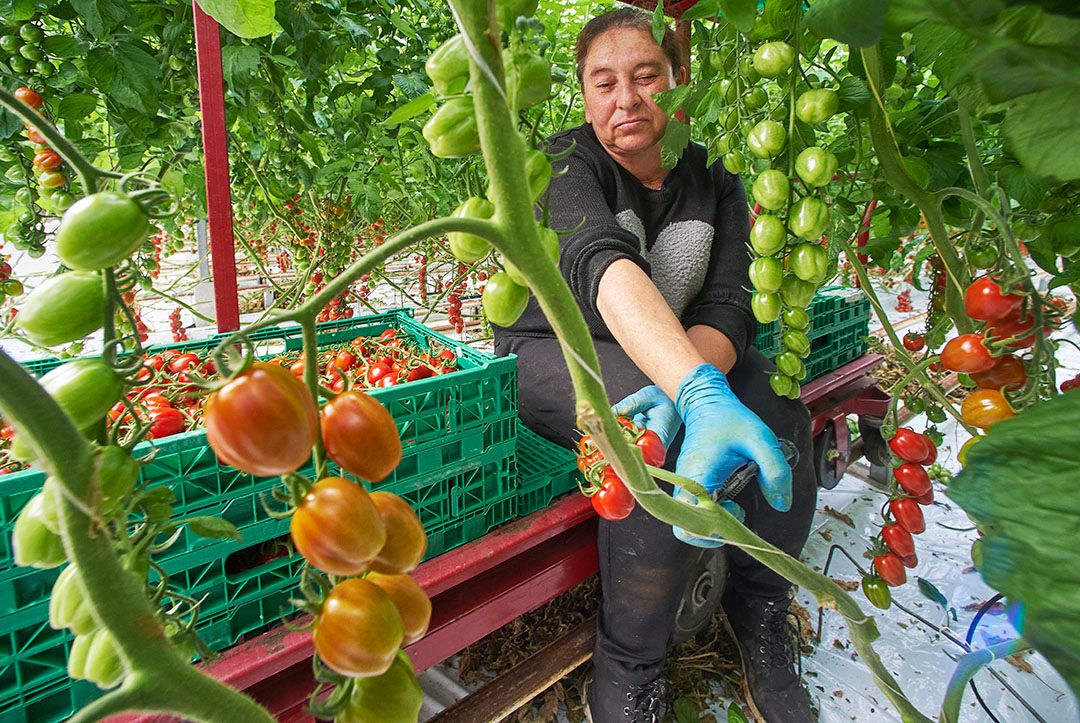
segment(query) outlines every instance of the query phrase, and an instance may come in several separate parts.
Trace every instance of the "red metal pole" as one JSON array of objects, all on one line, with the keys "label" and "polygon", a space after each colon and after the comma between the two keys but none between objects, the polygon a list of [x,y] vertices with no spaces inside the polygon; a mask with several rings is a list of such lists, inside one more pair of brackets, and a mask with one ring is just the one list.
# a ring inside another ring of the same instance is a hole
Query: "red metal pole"
[{"label": "red metal pole", "polygon": [[219,332],[239,329],[239,310],[231,202],[230,181],[219,24],[193,1],[195,42],[196,46],[203,143],[208,222],[217,327]]}]

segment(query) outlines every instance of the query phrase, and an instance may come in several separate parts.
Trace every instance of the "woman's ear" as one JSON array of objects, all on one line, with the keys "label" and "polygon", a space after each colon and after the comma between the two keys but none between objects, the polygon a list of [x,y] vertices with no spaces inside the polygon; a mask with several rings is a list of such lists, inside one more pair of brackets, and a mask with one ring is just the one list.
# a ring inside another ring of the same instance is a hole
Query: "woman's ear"
[{"label": "woman's ear", "polygon": [[676,76],[675,80],[677,85],[683,85],[689,82],[689,73],[687,68],[685,65],[681,65]]}]

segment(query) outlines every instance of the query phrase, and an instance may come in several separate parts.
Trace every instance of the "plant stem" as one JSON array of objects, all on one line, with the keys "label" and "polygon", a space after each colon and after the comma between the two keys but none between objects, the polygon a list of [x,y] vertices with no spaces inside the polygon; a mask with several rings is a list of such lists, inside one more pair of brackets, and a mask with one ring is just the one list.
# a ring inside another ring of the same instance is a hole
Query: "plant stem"
[{"label": "plant stem", "polygon": [[957,660],[957,665],[950,680],[940,713],[939,723],[957,723],[960,719],[960,708],[967,683],[981,668],[998,659],[1029,649],[1031,645],[1021,637],[1013,640],[986,647],[963,656]]}]

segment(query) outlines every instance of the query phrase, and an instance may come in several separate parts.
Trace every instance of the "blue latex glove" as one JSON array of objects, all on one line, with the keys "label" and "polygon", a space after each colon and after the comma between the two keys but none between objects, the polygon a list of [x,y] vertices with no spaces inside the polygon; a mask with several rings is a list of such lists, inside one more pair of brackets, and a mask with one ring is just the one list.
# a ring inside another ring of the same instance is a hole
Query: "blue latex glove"
[{"label": "blue latex glove", "polygon": [[650,385],[626,397],[612,407],[613,414],[630,418],[639,427],[643,427],[656,433],[665,449],[669,448],[682,423],[674,404],[668,396],[656,385]]},{"label": "blue latex glove", "polygon": [[[686,425],[686,433],[675,470],[676,474],[695,480],[711,494],[721,486],[737,468],[751,460],[759,466],[758,481],[767,502],[777,510],[788,511],[792,502],[792,471],[785,458],[776,437],[760,418],[739,401],[730,388],[725,375],[711,364],[702,364],[688,372],[680,383],[675,402],[676,409]],[[687,532],[677,530],[675,534],[683,540]],[[675,497],[685,499],[688,493],[680,493]]]},{"label": "blue latex glove", "polygon": [[[703,548],[713,548],[723,546],[724,542],[720,537],[701,537],[673,525],[672,530],[676,538],[690,545]],[[725,500],[720,503],[724,508],[741,522],[745,522],[745,512],[741,506],[730,500]],[[674,499],[693,506],[697,506],[697,497],[677,486],[674,495]]]}]

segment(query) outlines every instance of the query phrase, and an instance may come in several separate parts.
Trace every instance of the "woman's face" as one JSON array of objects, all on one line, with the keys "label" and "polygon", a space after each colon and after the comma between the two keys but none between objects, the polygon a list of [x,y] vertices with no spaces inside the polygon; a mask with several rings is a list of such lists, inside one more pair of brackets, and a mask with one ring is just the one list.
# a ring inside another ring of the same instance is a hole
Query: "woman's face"
[{"label": "woman's face", "polygon": [[632,156],[653,147],[663,136],[669,118],[652,100],[652,94],[675,87],[675,78],[667,57],[650,33],[630,28],[613,28],[594,39],[585,58],[582,81],[585,106],[585,118],[593,127],[601,142],[612,155]]}]

